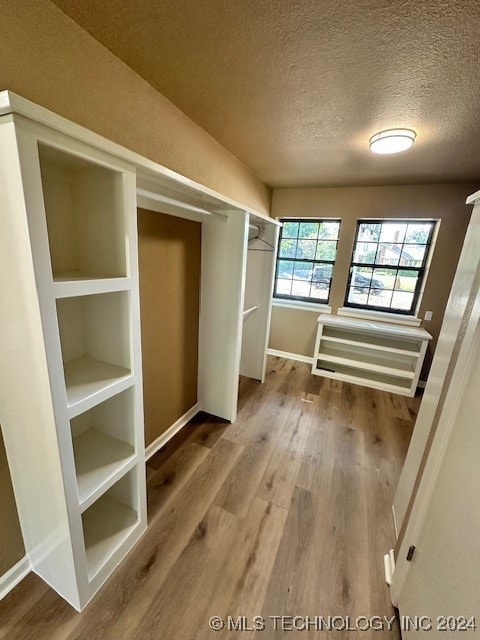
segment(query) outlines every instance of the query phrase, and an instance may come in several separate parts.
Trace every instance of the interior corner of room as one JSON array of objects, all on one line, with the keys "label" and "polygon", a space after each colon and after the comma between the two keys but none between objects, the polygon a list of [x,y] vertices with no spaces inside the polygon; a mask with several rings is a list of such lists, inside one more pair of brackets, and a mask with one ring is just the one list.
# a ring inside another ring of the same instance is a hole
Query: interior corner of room
[{"label": "interior corner of room", "polygon": [[[218,615],[248,624],[253,611],[268,620],[298,614],[397,617],[389,636],[396,640],[422,630],[414,613],[421,611],[439,627],[473,629],[478,601],[478,401],[480,332],[480,174],[474,97],[479,16],[475,3],[421,4],[408,0],[402,10],[388,0],[361,13],[354,2],[327,8],[312,2],[267,12],[257,4],[157,3],[147,0],[141,12],[134,2],[76,3],[69,0],[4,0],[2,10],[0,89],[0,268],[3,275],[0,302],[0,618],[10,640],[30,637],[78,640],[88,636],[146,638],[162,633],[183,640],[200,636]],[[407,16],[406,45],[380,33],[399,33]],[[387,71],[377,61],[398,59],[404,63]],[[416,48],[424,27],[430,47]]]},{"label": "interior corner of room", "polygon": [[[339,242],[329,301],[331,313],[336,314],[343,307],[357,220],[372,218],[390,220],[405,218],[405,212],[409,212],[408,217],[439,221],[438,232],[426,283],[417,314],[422,326],[432,334],[433,338],[428,347],[420,379],[426,381],[444,316],[445,309],[472,211],[465,203],[466,197],[476,189],[476,183],[450,184],[348,187],[296,189],[274,189],[272,204],[272,215],[280,219],[286,217],[295,218],[291,211],[299,212],[298,218],[317,218],[325,216],[341,219]],[[274,305],[272,312],[272,324],[269,346],[275,353],[282,352],[311,358],[314,350],[317,315],[326,311],[307,304],[296,309]],[[432,311],[432,319],[425,322],[424,317],[427,310]]]}]

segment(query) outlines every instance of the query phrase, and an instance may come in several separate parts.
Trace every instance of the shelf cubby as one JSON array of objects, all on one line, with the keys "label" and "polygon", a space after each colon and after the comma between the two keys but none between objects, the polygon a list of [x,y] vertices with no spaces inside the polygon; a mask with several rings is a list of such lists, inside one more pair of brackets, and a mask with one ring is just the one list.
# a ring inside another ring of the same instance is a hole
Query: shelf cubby
[{"label": "shelf cubby", "polygon": [[393,375],[383,374],[336,363],[333,366],[331,362],[319,359],[316,363],[317,372],[325,371],[331,377],[338,379],[363,385],[376,387],[381,384],[380,388],[401,394],[410,389],[411,379],[397,377]]},{"label": "shelf cubby", "polygon": [[379,351],[373,348],[344,345],[340,344],[333,347],[328,343],[320,348],[318,356],[326,361],[341,364],[360,369],[365,369],[398,377],[413,378],[415,370],[415,361],[409,356],[402,355],[397,353],[393,354],[383,351]]},{"label": "shelf cubby", "polygon": [[93,580],[98,573],[135,530],[140,520],[139,515],[137,469],[133,468],[88,508],[82,515],[85,548],[88,576],[89,581]]},{"label": "shelf cubby", "polygon": [[57,299],[57,312],[66,388],[67,404],[72,407],[125,379],[131,374],[130,323],[129,296],[128,291],[94,295]]},{"label": "shelf cubby", "polygon": [[71,426],[79,502],[82,509],[87,508],[92,500],[101,494],[135,458],[136,450],[134,394],[132,387],[72,419]]},{"label": "shelf cubby", "polygon": [[39,155],[52,273],[55,282],[127,276],[127,238],[125,218],[122,173],[110,169],[44,144],[39,144]]},{"label": "shelf cubby", "polygon": [[347,345],[357,347],[368,346],[369,349],[373,349],[390,353],[400,354],[418,357],[421,347],[421,340],[416,341],[404,340],[400,338],[376,336],[373,343],[371,334],[358,332],[353,335],[348,330],[329,327],[325,327],[322,336],[323,341]]}]

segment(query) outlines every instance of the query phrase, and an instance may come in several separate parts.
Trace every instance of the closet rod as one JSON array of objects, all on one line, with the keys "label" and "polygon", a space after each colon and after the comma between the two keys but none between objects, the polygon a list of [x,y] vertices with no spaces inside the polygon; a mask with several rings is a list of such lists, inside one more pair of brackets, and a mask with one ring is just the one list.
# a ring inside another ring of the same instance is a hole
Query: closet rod
[{"label": "closet rod", "polygon": [[147,190],[138,188],[136,194],[165,204],[169,204],[196,213],[203,215],[215,215],[223,218],[227,220],[230,218],[227,215],[215,212],[212,212],[207,210],[160,194]]},{"label": "closet rod", "polygon": [[258,309],[258,305],[255,305],[243,311],[243,317],[244,319],[250,315]]}]

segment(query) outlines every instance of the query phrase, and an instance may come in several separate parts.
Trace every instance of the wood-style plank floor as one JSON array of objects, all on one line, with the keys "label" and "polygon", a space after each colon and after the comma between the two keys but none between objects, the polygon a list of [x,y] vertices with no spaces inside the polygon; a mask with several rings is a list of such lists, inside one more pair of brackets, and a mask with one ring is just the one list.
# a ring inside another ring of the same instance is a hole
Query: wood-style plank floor
[{"label": "wood-style plank floor", "polygon": [[270,357],[266,384],[242,378],[240,388],[240,409],[237,421],[231,425],[202,413],[148,463],[149,530],[85,611],[78,614],[36,576],[30,574],[0,605],[0,640],[185,640],[216,638],[252,638],[252,632],[209,630],[210,616],[262,616],[268,621],[259,638],[278,638],[288,632],[306,638],[400,637],[398,628],[376,633],[300,631],[275,630],[271,616],[389,616],[394,615],[383,573],[383,556],[394,544],[391,504],[421,398],[412,399],[312,376],[306,364]]}]

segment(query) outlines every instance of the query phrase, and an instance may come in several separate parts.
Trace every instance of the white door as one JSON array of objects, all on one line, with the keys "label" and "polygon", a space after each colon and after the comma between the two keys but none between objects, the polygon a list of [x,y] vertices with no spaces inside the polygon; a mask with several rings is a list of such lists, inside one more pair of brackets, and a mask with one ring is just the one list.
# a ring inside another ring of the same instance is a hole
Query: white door
[{"label": "white door", "polygon": [[[477,319],[477,329],[462,381],[456,379],[453,383],[461,382],[462,388],[454,404],[451,416],[443,416],[448,424],[441,425],[442,429],[431,455],[437,457],[426,471],[430,476],[430,487],[422,487],[417,500],[423,500],[422,513],[412,513],[413,518],[420,516],[418,526],[407,527],[405,543],[399,554],[392,584],[392,593],[401,615],[411,617],[426,616],[426,623],[431,623],[433,629],[429,637],[457,637],[461,627],[470,632],[464,637],[480,638],[480,628],[473,629],[471,621],[476,618],[476,624],[480,625],[480,326]],[[410,563],[405,558],[411,543],[416,547]],[[412,632],[405,629],[402,637],[407,638]],[[451,629],[451,635],[441,628]]]},{"label": "white door", "polygon": [[393,506],[397,532],[401,534],[411,506],[410,501],[415,490],[418,474],[423,465],[424,452],[429,443],[432,428],[438,420],[438,411],[441,407],[457,360],[459,349],[463,340],[471,311],[472,300],[477,286],[476,280],[479,272],[480,250],[480,192],[468,199],[467,203],[473,203],[478,196],[479,202],[474,209],[466,235],[455,278],[453,283],[431,369],[405,462],[397,489]]},{"label": "white door", "polygon": [[[469,290],[464,290],[467,311],[463,325],[460,329],[463,338],[448,385],[431,448],[405,530],[398,554],[391,587],[392,601],[399,608],[404,638],[429,631],[429,638],[458,638],[461,631],[466,638],[480,638],[480,527],[480,298],[478,294],[480,246],[478,233],[469,233],[469,255],[475,254],[477,268]],[[477,204],[473,222],[477,229],[480,210]],[[456,284],[461,276],[464,265],[460,264]],[[408,551],[414,547],[413,557],[407,561]]]}]

